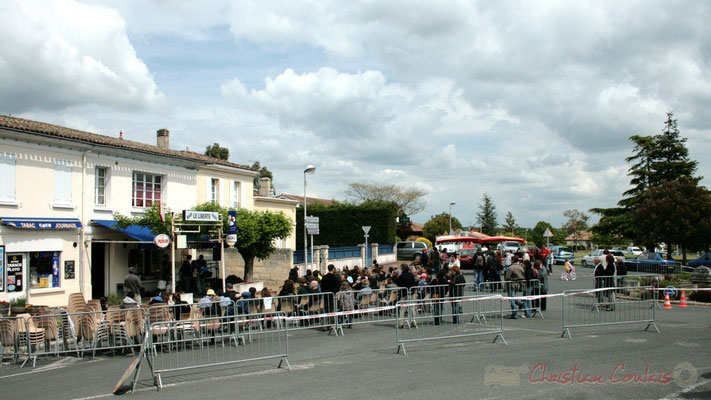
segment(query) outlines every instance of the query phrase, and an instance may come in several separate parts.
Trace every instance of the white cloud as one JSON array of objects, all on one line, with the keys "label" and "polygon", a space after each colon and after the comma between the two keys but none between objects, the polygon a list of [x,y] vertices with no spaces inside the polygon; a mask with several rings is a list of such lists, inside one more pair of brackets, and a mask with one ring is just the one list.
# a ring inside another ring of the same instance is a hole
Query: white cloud
[{"label": "white cloud", "polygon": [[31,1],[0,1],[0,12],[4,17],[0,30],[0,73],[3,78],[0,82],[0,108],[7,111],[21,111],[25,109],[57,109],[75,105],[96,103],[119,108],[134,109],[159,105],[163,99],[147,67],[137,56],[125,33],[125,23],[115,11],[103,7],[83,5],[72,0],[62,0],[51,2]]}]

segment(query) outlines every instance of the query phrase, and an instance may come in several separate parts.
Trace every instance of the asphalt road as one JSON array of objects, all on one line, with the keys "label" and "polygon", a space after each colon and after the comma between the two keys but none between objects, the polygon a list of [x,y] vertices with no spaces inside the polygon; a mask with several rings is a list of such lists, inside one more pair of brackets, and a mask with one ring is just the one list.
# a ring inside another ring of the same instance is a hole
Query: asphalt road
[{"label": "asphalt road", "polygon": [[[637,399],[662,398],[711,398],[711,306],[657,311],[657,325],[661,332],[645,331],[645,324],[573,329],[572,339],[562,338],[561,302],[559,298],[550,300],[543,319],[539,317],[504,321],[504,332],[507,345],[492,342],[495,335],[441,340],[409,344],[406,355],[396,354],[395,328],[389,324],[356,326],[345,330],[345,336],[337,338],[315,330],[292,332],[289,343],[291,370],[277,369],[278,360],[266,360],[244,364],[205,368],[164,374],[162,390],[156,391],[145,363],[136,393],[123,395],[139,398],[201,399],[205,398],[300,399],[326,398],[351,399],[515,398],[614,398]],[[132,360],[130,356],[101,355],[95,360],[82,360],[70,357],[39,360],[35,369],[6,364],[0,367],[0,399],[82,399],[110,397],[113,387]],[[563,282],[558,279],[551,279],[551,293],[577,288],[591,288],[590,271],[579,268],[577,282]],[[565,373],[575,373],[576,380],[565,383]],[[632,382],[623,383],[626,374]],[[646,377],[647,383],[638,382]]]}]

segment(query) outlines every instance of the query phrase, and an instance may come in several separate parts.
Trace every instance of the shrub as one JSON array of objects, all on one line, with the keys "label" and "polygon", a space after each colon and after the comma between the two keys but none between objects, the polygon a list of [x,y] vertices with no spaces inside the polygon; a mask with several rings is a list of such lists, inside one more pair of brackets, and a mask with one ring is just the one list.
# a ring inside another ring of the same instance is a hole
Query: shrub
[{"label": "shrub", "polygon": [[415,241],[422,242],[426,243],[429,247],[431,250],[433,247],[432,242],[428,239],[424,237],[420,237],[416,239],[417,240]]}]

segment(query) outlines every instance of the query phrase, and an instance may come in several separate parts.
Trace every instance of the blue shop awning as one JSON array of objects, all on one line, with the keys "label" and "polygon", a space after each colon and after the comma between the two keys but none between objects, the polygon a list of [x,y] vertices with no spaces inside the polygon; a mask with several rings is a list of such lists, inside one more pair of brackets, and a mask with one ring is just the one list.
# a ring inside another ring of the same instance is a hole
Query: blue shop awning
[{"label": "blue shop awning", "polygon": [[0,217],[0,223],[20,229],[43,230],[57,230],[76,229],[82,227],[80,220],[76,218],[48,218],[26,217]]},{"label": "blue shop awning", "polygon": [[92,222],[103,226],[110,229],[120,232],[133,238],[139,241],[148,242],[152,242],[155,236],[149,228],[143,227],[136,225],[129,225],[126,229],[122,229],[116,226],[116,221],[112,220],[92,220]]}]

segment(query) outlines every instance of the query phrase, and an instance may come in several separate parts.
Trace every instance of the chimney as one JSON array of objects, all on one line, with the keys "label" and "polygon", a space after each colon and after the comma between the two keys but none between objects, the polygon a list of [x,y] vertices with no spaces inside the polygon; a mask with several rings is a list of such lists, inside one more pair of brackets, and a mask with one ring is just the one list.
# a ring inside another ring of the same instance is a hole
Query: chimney
[{"label": "chimney", "polygon": [[259,179],[259,186],[258,195],[262,197],[269,197],[271,192],[271,179],[267,177],[263,177]]},{"label": "chimney", "polygon": [[169,149],[169,134],[170,134],[168,129],[159,129],[157,132],[157,147],[158,147],[162,149]]}]

